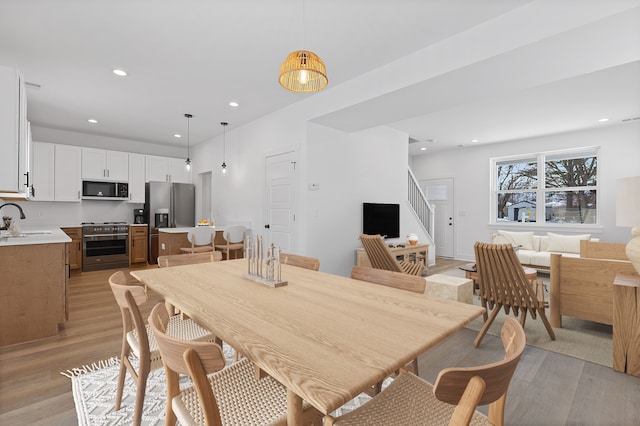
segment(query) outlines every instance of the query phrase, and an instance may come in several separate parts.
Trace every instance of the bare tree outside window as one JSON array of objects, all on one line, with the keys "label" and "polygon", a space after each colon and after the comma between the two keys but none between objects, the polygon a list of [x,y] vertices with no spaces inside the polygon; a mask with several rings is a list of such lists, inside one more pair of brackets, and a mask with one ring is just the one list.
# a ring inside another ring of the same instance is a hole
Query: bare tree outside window
[{"label": "bare tree outside window", "polygon": [[597,194],[598,182],[596,149],[586,149],[582,152],[540,153],[535,158],[513,159],[494,162],[495,196],[495,220],[500,222],[509,221],[520,221],[545,223],[569,223],[590,224],[597,223]]}]

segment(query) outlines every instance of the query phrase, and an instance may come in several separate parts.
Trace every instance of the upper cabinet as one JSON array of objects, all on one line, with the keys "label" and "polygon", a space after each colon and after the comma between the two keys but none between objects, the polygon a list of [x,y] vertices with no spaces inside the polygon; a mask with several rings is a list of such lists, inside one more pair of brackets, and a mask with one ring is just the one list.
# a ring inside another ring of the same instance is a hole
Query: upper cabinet
[{"label": "upper cabinet", "polygon": [[55,145],[55,201],[77,202],[81,202],[81,191],[82,187],[81,166],[82,151],[80,147],[65,145]]},{"label": "upper cabinet", "polygon": [[33,201],[53,201],[80,202],[81,198],[81,147],[38,142],[33,142]]},{"label": "upper cabinet", "polygon": [[128,179],[129,201],[131,203],[145,203],[145,177],[146,179],[145,155],[141,154],[129,154],[129,168]]},{"label": "upper cabinet", "polygon": [[128,182],[128,174],[129,170],[128,161],[128,153],[124,152],[113,151],[90,148],[82,148],[82,179],[87,180],[107,181]]},{"label": "upper cabinet", "polygon": [[35,201],[55,201],[54,177],[55,145],[51,143],[37,142],[34,141],[32,145],[32,163],[33,169],[32,178],[34,190],[32,200]]},{"label": "upper cabinet", "polygon": [[190,173],[186,170],[185,159],[174,158],[146,155],[146,181],[156,181],[184,183],[190,183]]},{"label": "upper cabinet", "polygon": [[0,144],[3,149],[2,156],[0,156],[0,198],[14,198],[29,199],[31,195],[30,169],[31,161],[31,140],[29,130],[29,124],[27,120],[27,105],[26,92],[23,77],[17,70],[0,66]]}]

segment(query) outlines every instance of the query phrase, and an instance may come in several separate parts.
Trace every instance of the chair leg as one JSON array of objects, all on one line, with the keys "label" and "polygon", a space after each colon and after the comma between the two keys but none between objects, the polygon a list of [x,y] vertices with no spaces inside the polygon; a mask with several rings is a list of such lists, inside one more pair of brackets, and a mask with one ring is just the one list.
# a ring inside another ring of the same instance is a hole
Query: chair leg
[{"label": "chair leg", "polygon": [[118,380],[117,391],[115,405],[115,410],[117,411],[120,409],[126,373],[126,366],[123,360],[123,356],[121,356],[120,362],[120,366]]},{"label": "chair leg", "polygon": [[477,336],[474,341],[474,346],[478,347],[489,328],[497,316],[497,315],[502,307],[502,304],[497,304],[486,322],[483,325]]},{"label": "chair leg", "polygon": [[483,314],[483,318],[485,322],[488,320],[488,313],[487,302],[485,298],[481,297],[480,298],[481,305],[484,309],[485,307],[485,312]]},{"label": "chair leg", "polygon": [[147,380],[149,373],[150,365],[141,365],[139,369],[137,381],[136,398],[134,415],[133,424],[135,426],[140,426],[141,422],[142,413],[144,406],[144,401],[146,389]]},{"label": "chair leg", "polygon": [[172,402],[173,398],[180,393],[179,378],[178,374],[165,367],[165,372],[167,380],[167,401],[166,405],[165,426],[176,426],[177,419],[172,409]]},{"label": "chair leg", "polygon": [[526,308],[522,308],[521,310],[520,317],[520,321],[519,321],[522,328],[524,329],[525,324],[526,320],[526,316],[528,311]]},{"label": "chair leg", "polygon": [[538,307],[537,310],[539,314],[541,320],[542,320],[549,335],[552,340],[556,340],[556,337],[554,332],[546,316],[544,309],[544,307]]}]

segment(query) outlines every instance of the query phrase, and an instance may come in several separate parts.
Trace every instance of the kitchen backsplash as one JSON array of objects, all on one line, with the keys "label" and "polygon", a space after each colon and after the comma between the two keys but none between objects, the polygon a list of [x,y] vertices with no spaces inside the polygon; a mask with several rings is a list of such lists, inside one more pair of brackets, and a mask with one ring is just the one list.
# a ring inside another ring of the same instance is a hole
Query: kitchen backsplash
[{"label": "kitchen backsplash", "polygon": [[[83,222],[109,222],[122,221],[128,223],[133,223],[133,208],[144,208],[144,204],[130,203],[120,201],[84,200],[78,203],[46,202],[20,201],[15,202],[24,210],[26,218],[21,221],[21,225],[62,226],[78,226]],[[14,206],[6,206],[0,212],[1,216],[10,216],[14,218],[19,218],[19,211]]]}]

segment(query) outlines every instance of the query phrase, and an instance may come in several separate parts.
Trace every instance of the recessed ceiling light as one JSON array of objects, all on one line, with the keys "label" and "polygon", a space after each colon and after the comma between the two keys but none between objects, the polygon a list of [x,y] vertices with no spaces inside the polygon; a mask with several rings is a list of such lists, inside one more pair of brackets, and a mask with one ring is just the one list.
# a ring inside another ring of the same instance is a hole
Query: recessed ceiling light
[{"label": "recessed ceiling light", "polygon": [[470,141],[473,143],[477,143],[480,141],[478,139],[474,139]]},{"label": "recessed ceiling light", "polygon": [[123,71],[125,70],[117,69],[115,69],[112,71],[115,75],[123,77],[126,76],[127,76],[127,72]]},{"label": "recessed ceiling light", "polygon": [[176,138],[181,138],[182,137],[181,134],[174,134],[173,136]]},{"label": "recessed ceiling light", "polygon": [[602,118],[597,121],[601,122],[605,122],[609,121],[609,118]]},{"label": "recessed ceiling light", "polygon": [[421,147],[420,150],[422,151],[426,151],[427,148],[425,147]]},{"label": "recessed ceiling light", "polygon": [[89,123],[96,124],[99,122],[95,119],[89,119],[87,120]]},{"label": "recessed ceiling light", "polygon": [[232,107],[238,107],[239,105],[239,103],[235,102],[231,101],[233,102],[229,102],[229,105]]}]

